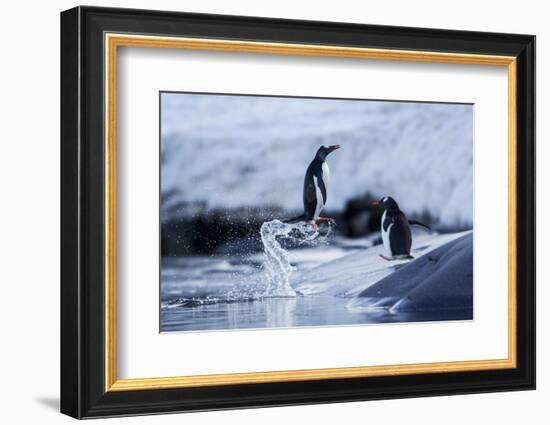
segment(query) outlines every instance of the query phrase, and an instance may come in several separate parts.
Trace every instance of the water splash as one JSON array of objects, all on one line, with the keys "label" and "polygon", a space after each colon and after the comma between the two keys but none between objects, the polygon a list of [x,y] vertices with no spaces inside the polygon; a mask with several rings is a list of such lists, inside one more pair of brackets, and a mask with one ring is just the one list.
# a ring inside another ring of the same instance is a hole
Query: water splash
[{"label": "water splash", "polygon": [[[290,279],[294,270],[290,262],[288,247],[295,248],[305,246],[315,246],[328,243],[328,239],[332,232],[331,224],[321,226],[320,230],[316,230],[309,224],[305,222],[293,223],[284,223],[277,220],[262,223],[260,235],[263,246],[264,261],[261,266],[255,265],[254,270],[246,269],[236,271],[226,270],[224,263],[217,268],[223,273],[216,278],[221,280],[218,285],[208,286],[208,293],[204,293],[199,290],[189,291],[176,297],[163,301],[162,308],[166,310],[181,307],[206,307],[219,304],[231,304],[267,300],[274,298],[296,298],[296,293],[290,284]],[[199,288],[203,288],[202,283]]]},{"label": "water splash", "polygon": [[279,220],[274,220],[263,223],[260,230],[261,239],[263,244],[265,258],[264,267],[266,272],[267,282],[267,286],[264,297],[295,297],[296,293],[290,284],[290,278],[293,271],[293,267],[290,263],[288,252],[281,244],[282,239],[293,245],[313,245],[326,240],[331,232],[331,224],[328,225],[328,231],[322,235],[309,224],[305,222],[291,223],[284,223]]}]

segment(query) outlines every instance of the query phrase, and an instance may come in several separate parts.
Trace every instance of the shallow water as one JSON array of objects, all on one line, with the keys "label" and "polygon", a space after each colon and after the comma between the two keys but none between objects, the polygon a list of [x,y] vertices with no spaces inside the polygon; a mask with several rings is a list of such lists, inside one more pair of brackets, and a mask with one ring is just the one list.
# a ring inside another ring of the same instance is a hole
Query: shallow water
[{"label": "shallow water", "polygon": [[[378,308],[364,309],[353,308],[352,300],[363,290],[406,264],[409,260],[388,262],[380,258],[382,246],[373,246],[369,239],[355,240],[317,237],[292,249],[281,249],[275,245],[261,253],[232,256],[220,255],[204,257],[198,256],[162,260],[160,328],[161,332],[185,331],[328,326],[382,323],[460,320],[472,320],[472,309],[463,310],[441,309],[434,311],[420,311],[409,313],[392,313],[387,309]],[[418,234],[415,239],[412,253],[416,257],[459,236],[453,235]],[[288,237],[289,227],[277,223],[268,230]]]},{"label": "shallow water", "polygon": [[221,303],[191,307],[185,307],[162,309],[161,314],[161,332],[211,330],[251,329],[260,328],[287,328],[301,326],[307,327],[316,326],[357,325],[362,324],[430,321],[439,320],[467,320],[472,318],[472,310],[459,310],[443,312],[422,312],[403,314],[391,314],[386,310],[357,313],[349,311],[346,307],[349,299],[326,296],[298,296],[286,298],[266,298],[258,300],[229,303]]}]

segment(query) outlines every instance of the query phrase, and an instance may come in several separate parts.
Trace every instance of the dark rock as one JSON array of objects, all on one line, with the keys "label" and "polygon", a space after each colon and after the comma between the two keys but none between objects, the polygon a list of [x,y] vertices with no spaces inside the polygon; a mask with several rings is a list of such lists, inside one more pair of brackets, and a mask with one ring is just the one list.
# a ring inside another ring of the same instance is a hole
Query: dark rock
[{"label": "dark rock", "polygon": [[[282,217],[284,213],[281,209],[273,208],[246,208],[201,210],[200,206],[195,206],[196,210],[194,214],[176,219],[166,220],[161,223],[161,250],[162,256],[171,257],[199,254],[212,254],[216,252],[232,252],[241,248],[245,252],[252,252],[261,248],[257,240],[262,222]],[[223,246],[227,244],[231,245],[227,251]]]},{"label": "dark rock", "polygon": [[346,236],[354,238],[364,236],[368,234],[379,230],[382,211],[381,209],[373,206],[372,203],[375,199],[367,193],[366,195],[350,199],[347,203],[341,218],[342,228]]}]

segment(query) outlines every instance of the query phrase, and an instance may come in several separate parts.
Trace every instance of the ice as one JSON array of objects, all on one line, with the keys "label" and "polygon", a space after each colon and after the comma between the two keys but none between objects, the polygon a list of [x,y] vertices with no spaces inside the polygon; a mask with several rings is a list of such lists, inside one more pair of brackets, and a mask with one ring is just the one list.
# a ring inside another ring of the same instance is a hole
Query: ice
[{"label": "ice", "polygon": [[[277,327],[314,326],[442,320],[472,320],[471,295],[467,291],[471,286],[471,259],[457,251],[458,243],[472,232],[441,234],[417,231],[413,235],[413,260],[386,261],[379,256],[382,251],[381,245],[371,246],[366,238],[353,244],[343,243],[336,237],[325,243],[304,247],[284,248],[281,244],[272,251],[282,262],[282,266],[273,270],[284,273],[272,280],[266,270],[266,259],[253,253],[240,259],[229,257],[225,259],[199,256],[167,260],[163,267],[161,293],[161,331],[211,330]],[[264,229],[274,241],[283,241],[296,230],[312,231],[304,226],[269,221]],[[408,292],[407,285],[412,285],[414,293],[412,300],[402,294]],[[466,309],[456,309],[457,301]],[[457,271],[462,274],[462,280],[457,280]],[[302,239],[314,245],[316,240]],[[295,234],[296,241],[301,239]]]},{"label": "ice", "polygon": [[453,240],[435,249],[431,249],[429,255],[424,255],[364,290],[348,304],[348,309],[353,312],[375,312],[379,310],[386,310],[391,314],[397,314],[401,312],[413,312],[435,310],[471,310],[473,301],[473,234],[469,233]]},{"label": "ice", "polygon": [[[412,260],[401,260],[387,261],[379,256],[384,253],[382,244],[371,248],[358,250],[352,253],[322,264],[309,270],[305,271],[295,278],[292,285],[297,292],[304,295],[329,295],[339,297],[351,298],[356,296],[373,284],[409,263]],[[464,232],[449,234],[431,234],[418,232],[413,239],[412,256],[418,258],[443,245],[465,234]]]}]

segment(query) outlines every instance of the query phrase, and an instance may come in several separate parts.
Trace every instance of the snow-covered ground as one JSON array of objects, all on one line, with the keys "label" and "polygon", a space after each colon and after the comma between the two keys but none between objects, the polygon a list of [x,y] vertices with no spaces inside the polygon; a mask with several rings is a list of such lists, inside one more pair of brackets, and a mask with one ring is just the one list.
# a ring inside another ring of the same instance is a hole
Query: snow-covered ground
[{"label": "snow-covered ground", "polygon": [[342,149],[329,156],[331,180],[327,210],[341,210],[349,199],[367,193],[377,197],[392,195],[407,214],[429,213],[444,226],[466,228],[472,226],[473,178],[473,106],[464,105],[235,96],[163,93],[161,99],[162,194],[166,195],[161,208],[164,220],[187,214],[192,210],[185,208],[174,209],[175,205],[201,202],[209,208],[224,208],[276,206],[288,211],[300,211],[302,203],[302,184],[305,170],[319,145],[342,144]]}]

